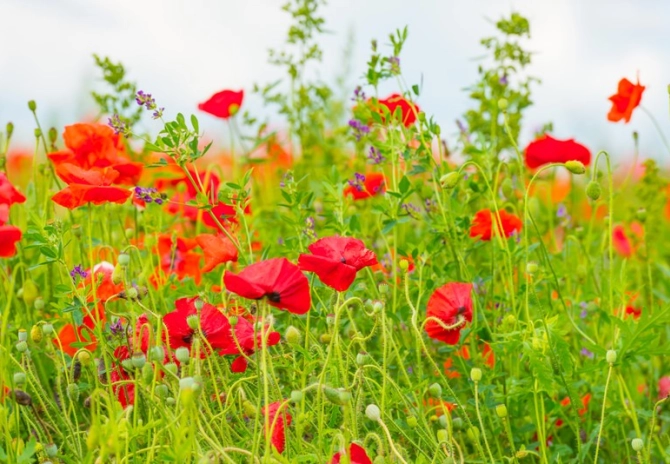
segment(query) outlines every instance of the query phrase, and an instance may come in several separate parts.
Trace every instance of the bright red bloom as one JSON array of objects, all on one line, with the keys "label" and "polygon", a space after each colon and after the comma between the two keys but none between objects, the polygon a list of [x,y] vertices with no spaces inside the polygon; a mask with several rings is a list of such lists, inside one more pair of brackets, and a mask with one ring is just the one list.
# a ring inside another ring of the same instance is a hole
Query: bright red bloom
[{"label": "bright red bloom", "polygon": [[192,251],[197,245],[196,241],[192,239],[177,237],[174,242],[171,235],[163,234],[159,236],[154,252],[159,258],[160,265],[151,279],[152,283],[157,287],[164,284],[172,273],[176,274],[178,280],[182,280],[187,277],[191,277],[197,285],[201,279],[201,255]]},{"label": "bright red bloom", "polygon": [[473,304],[471,294],[473,285],[469,283],[460,283],[452,282],[444,285],[436,290],[431,296],[427,304],[427,317],[432,317],[438,319],[446,326],[452,328],[444,328],[436,321],[431,319],[425,324],[425,329],[429,337],[451,345],[457,344],[460,337],[460,332],[466,322],[471,322],[473,314],[472,309]]},{"label": "bright red bloom", "polygon": [[0,258],[6,258],[14,256],[16,253],[16,243],[21,240],[22,232],[19,228],[9,225],[0,225]]},{"label": "bright red bloom", "polygon": [[659,381],[658,387],[659,393],[659,399],[662,399],[667,397],[670,396],[670,376],[663,376]]},{"label": "bright red bloom", "polygon": [[86,170],[69,163],[63,163],[56,166],[56,174],[69,185],[51,197],[54,202],[69,209],[73,209],[90,203],[101,204],[109,202],[120,204],[125,203],[132,193],[130,189],[118,187],[112,185],[120,175],[118,171],[111,168],[94,168]]},{"label": "bright red bloom", "polygon": [[[623,225],[617,225],[613,227],[612,234],[612,244],[616,252],[623,257],[628,258],[632,256],[635,252],[637,247],[633,243],[629,235]],[[644,230],[641,224],[634,222],[630,224],[630,229],[633,238],[642,239],[644,235]]]},{"label": "bright red bloom", "polygon": [[515,215],[507,212],[503,209],[499,209],[500,222],[496,221],[497,225],[494,232],[493,223],[493,218],[496,214],[489,209],[483,209],[476,213],[471,225],[470,232],[470,236],[474,238],[479,237],[480,240],[487,241],[491,240],[492,236],[501,229],[506,237],[510,237],[513,233],[522,231],[522,221]]},{"label": "bright red bloom", "polygon": [[526,164],[529,168],[534,169],[546,164],[553,163],[564,163],[568,161],[574,160],[582,162],[586,166],[590,165],[591,158],[591,154],[588,148],[572,139],[564,140],[558,140],[547,134],[545,134],[529,144],[525,150],[525,158]]},{"label": "bright red bloom", "polygon": [[238,259],[238,252],[237,248],[229,238],[224,235],[201,234],[196,237],[197,243],[203,251],[205,256],[205,265],[202,269],[202,272],[209,272],[220,264],[228,262],[236,262]]},{"label": "bright red bloom", "polygon": [[16,203],[21,203],[25,202],[26,198],[13,186],[4,173],[0,172],[0,205],[6,205],[10,206]]},{"label": "bright red bloom", "polygon": [[350,184],[346,186],[343,192],[345,197],[350,195],[355,200],[365,199],[379,194],[383,194],[386,190],[386,185],[384,173],[369,173],[365,175],[365,179],[361,185],[352,185]]},{"label": "bright red bloom", "polygon": [[[365,449],[361,446],[355,443],[351,443],[349,450],[349,460],[350,464],[372,464],[371,460],[366,453]],[[343,453],[338,451],[331,459],[330,464],[340,464],[340,460]]]},{"label": "bright red bloom", "polygon": [[608,98],[612,103],[612,107],[607,117],[609,121],[617,122],[623,119],[627,124],[630,120],[634,109],[639,106],[645,87],[638,83],[634,84],[624,77],[619,81],[617,93]]},{"label": "bright red bloom", "polygon": [[387,98],[379,101],[380,104],[386,107],[391,114],[393,116],[398,108],[400,108],[401,114],[402,122],[405,127],[411,126],[416,120],[420,110],[417,105],[409,101],[399,94],[392,94]]},{"label": "bright red bloom", "polygon": [[224,275],[224,283],[228,290],[244,298],[257,300],[266,297],[270,305],[280,309],[285,309],[294,314],[303,314],[310,310],[311,298],[308,280],[296,265],[284,258],[273,258],[247,266],[239,275],[228,271]]},{"label": "bright red bloom", "polygon": [[271,441],[276,450],[280,453],[284,452],[286,439],[285,434],[285,428],[291,425],[292,417],[284,408],[280,413],[279,408],[283,402],[279,401],[271,404],[263,408],[263,414],[266,419],[265,430],[265,434],[271,434]]},{"label": "bright red bloom", "polygon": [[377,264],[377,259],[373,251],[367,249],[362,241],[357,239],[348,237],[333,236],[320,239],[309,246],[308,250],[313,254],[301,254],[298,261],[300,268],[304,271],[316,273],[322,282],[338,291],[346,291],[354,281],[357,271],[365,267]]},{"label": "bright red bloom", "polygon": [[120,135],[115,133],[111,128],[105,125],[81,123],[67,126],[63,134],[63,139],[68,150],[50,153],[47,155],[56,166],[64,163],[73,164],[84,170],[95,168],[109,168],[115,170],[118,174],[115,183],[125,185],[136,185],[141,175],[143,167],[142,163],[133,162],[126,152]]},{"label": "bright red bloom", "polygon": [[197,106],[200,110],[222,119],[227,119],[236,114],[239,110],[242,104],[244,95],[244,91],[223,90],[215,94],[206,101]]}]

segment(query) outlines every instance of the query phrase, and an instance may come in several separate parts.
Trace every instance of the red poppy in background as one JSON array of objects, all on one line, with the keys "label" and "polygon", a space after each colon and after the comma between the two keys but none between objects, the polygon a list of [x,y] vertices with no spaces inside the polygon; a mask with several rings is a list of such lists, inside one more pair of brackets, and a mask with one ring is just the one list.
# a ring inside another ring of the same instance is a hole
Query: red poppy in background
[{"label": "red poppy in background", "polygon": [[282,403],[283,402],[279,401],[271,404],[263,408],[263,415],[266,419],[265,430],[266,435],[271,433],[271,441],[276,450],[280,453],[284,452],[286,439],[285,434],[285,428],[291,425],[292,417],[283,407],[283,412],[279,412],[279,408]]},{"label": "red poppy in background", "polygon": [[623,120],[627,123],[630,121],[633,110],[639,106],[645,87],[638,83],[634,84],[624,77],[619,81],[617,93],[608,98],[612,103],[612,107],[607,117],[609,121],[616,122]]},{"label": "red poppy in background", "polygon": [[499,210],[500,219],[494,231],[493,222],[493,218],[496,214],[489,209],[483,209],[476,213],[471,225],[470,232],[470,237],[477,238],[484,241],[490,241],[494,233],[497,233],[501,228],[505,237],[510,237],[513,233],[522,231],[522,221],[516,215],[509,213],[503,209]]},{"label": "red poppy in background", "polygon": [[158,237],[158,241],[154,249],[154,253],[158,256],[160,264],[155,273],[151,278],[152,284],[157,287],[165,283],[171,274],[176,274],[178,280],[182,280],[187,277],[191,277],[197,285],[201,279],[201,263],[202,255],[192,251],[197,245],[197,242],[193,239],[178,237],[174,241],[172,236],[167,234],[162,234]]},{"label": "red poppy in background", "polygon": [[349,185],[346,186],[343,192],[345,197],[350,195],[355,200],[365,199],[386,192],[385,177],[383,173],[368,173],[370,174],[363,175],[357,174],[354,181],[349,181]]},{"label": "red poppy in background", "polygon": [[[372,464],[371,460],[368,456],[364,448],[356,443],[351,443],[348,456],[350,464]],[[340,460],[344,452],[337,452],[332,458],[329,464],[340,464]]]},{"label": "red poppy in background", "polygon": [[113,363],[110,375],[110,379],[112,383],[112,389],[117,397],[117,399],[124,409],[131,405],[134,405],[135,393],[135,386],[133,382],[128,382],[131,378],[124,370],[121,365]]},{"label": "red poppy in background", "polygon": [[338,291],[346,291],[351,285],[360,269],[377,264],[377,259],[373,251],[367,249],[362,241],[351,237],[332,236],[320,239],[307,247],[311,254],[301,254],[298,261],[300,268],[304,271],[315,272],[323,283]]},{"label": "red poppy in background", "polygon": [[228,262],[236,262],[238,259],[238,249],[228,237],[224,235],[201,234],[196,237],[196,241],[204,253],[205,259],[205,264],[201,272],[208,272],[212,270],[217,266]]},{"label": "red poppy in background", "polygon": [[670,396],[670,376],[663,376],[659,381],[658,387],[659,393],[659,399],[662,399],[667,397]]},{"label": "red poppy in background", "polygon": [[400,94],[393,94],[385,99],[379,100],[379,104],[385,106],[391,114],[393,116],[399,107],[401,111],[402,122],[405,127],[408,127],[415,123],[418,114],[420,110],[418,106],[414,103],[409,101]]},{"label": "red poppy in background", "polygon": [[62,163],[56,166],[56,174],[69,185],[54,195],[51,199],[56,203],[71,210],[90,203],[98,205],[106,202],[121,204],[125,203],[132,193],[130,189],[118,187],[112,185],[120,175],[116,170],[109,168],[91,169],[87,170],[70,163]]},{"label": "red poppy in background", "polygon": [[12,184],[4,173],[0,172],[0,204],[11,206],[15,203],[22,203],[26,201],[25,196],[20,193]]},{"label": "red poppy in background", "polygon": [[582,162],[586,166],[590,165],[591,158],[591,154],[588,148],[572,139],[564,140],[558,140],[547,134],[545,134],[529,144],[525,150],[525,158],[526,164],[529,168],[534,169],[546,164],[553,163],[564,163],[568,161],[574,160]]},{"label": "red poppy in background", "polygon": [[[619,224],[613,227],[612,234],[612,244],[615,251],[621,256],[627,258],[631,257],[635,252],[637,247],[633,243],[624,226]],[[629,226],[634,238],[642,239],[644,234],[643,226],[635,221]]]},{"label": "red poppy in background", "polygon": [[47,157],[57,166],[64,163],[73,164],[84,170],[95,168],[110,168],[118,172],[118,177],[114,179],[117,184],[128,185],[136,185],[141,175],[143,167],[142,163],[133,162],[126,152],[120,135],[115,133],[110,127],[100,124],[81,123],[68,126],[64,130],[63,139],[68,150],[49,153]]},{"label": "red poppy in background", "polygon": [[16,243],[21,240],[22,232],[19,228],[9,225],[0,225],[0,258],[8,258],[13,256],[17,253]]},{"label": "red poppy in background", "polygon": [[273,258],[247,266],[239,275],[228,271],[224,275],[224,283],[228,290],[244,298],[257,300],[266,297],[270,305],[280,309],[285,309],[294,314],[303,314],[310,310],[311,298],[308,280],[298,267],[285,258]]},{"label": "red poppy in background", "polygon": [[471,322],[473,314],[472,309],[473,304],[471,295],[472,287],[472,283],[462,283],[452,282],[444,285],[436,290],[431,296],[427,304],[427,317],[431,317],[439,319],[445,326],[454,327],[447,329],[443,327],[436,321],[431,319],[425,324],[425,329],[429,337],[451,345],[457,344],[460,337],[460,332],[466,322]]},{"label": "red poppy in background", "polygon": [[197,106],[200,110],[222,119],[227,119],[236,114],[239,110],[242,104],[244,95],[244,91],[223,90],[215,94],[206,101]]}]

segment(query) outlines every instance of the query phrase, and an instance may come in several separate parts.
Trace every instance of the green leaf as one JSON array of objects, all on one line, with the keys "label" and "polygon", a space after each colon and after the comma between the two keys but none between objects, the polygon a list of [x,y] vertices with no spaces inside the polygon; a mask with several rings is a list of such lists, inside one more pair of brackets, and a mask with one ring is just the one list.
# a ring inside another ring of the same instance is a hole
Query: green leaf
[{"label": "green leaf", "polygon": [[48,258],[55,259],[58,257],[57,252],[51,248],[46,246],[44,246],[40,248],[40,250],[41,254]]},{"label": "green leaf", "polygon": [[191,123],[194,130],[194,132],[198,133],[199,131],[199,123],[196,116],[192,114],[190,118],[191,119]]},{"label": "green leaf", "polygon": [[400,192],[404,196],[409,192],[411,188],[411,184],[407,176],[403,176],[403,177],[400,182],[398,187]]}]

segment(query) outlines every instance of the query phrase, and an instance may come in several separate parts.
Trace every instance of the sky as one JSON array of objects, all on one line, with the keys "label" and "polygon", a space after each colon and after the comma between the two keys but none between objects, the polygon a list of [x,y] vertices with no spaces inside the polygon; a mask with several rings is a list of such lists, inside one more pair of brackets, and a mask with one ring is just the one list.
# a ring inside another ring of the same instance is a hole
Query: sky
[{"label": "sky", "polygon": [[[542,80],[533,93],[534,104],[527,113],[521,144],[529,142],[535,129],[552,120],[556,138],[574,138],[595,152],[603,148],[612,152],[618,161],[632,157],[632,131],[639,131],[642,157],[670,158],[649,116],[638,110],[629,124],[607,122],[608,97],[615,92],[620,78],[638,79],[646,88],[641,104],[656,117],[661,128],[670,136],[668,89],[670,82],[670,29],[667,25],[670,2],[659,0],[330,0],[323,10],[328,33],[320,40],[325,56],[315,75],[331,83],[348,63],[351,67],[347,82],[352,90],[362,79],[373,38],[383,46],[388,43],[388,34],[407,25],[410,33],[400,61],[406,82],[423,84],[418,104],[441,124],[444,134],[457,134],[455,122],[471,105],[465,89],[477,80],[477,60],[484,52],[478,40],[495,32],[493,22],[515,10],[531,19],[531,37],[525,46],[535,54],[528,72]],[[34,124],[26,102],[35,99],[43,126],[61,128],[95,112],[89,93],[100,79],[92,58],[93,53],[122,62],[139,88],[152,94],[170,117],[178,112],[197,113],[197,104],[223,88],[247,90],[244,108],[262,115],[261,99],[250,92],[254,83],[266,84],[282,77],[281,71],[267,63],[267,49],[283,44],[290,19],[280,8],[284,0],[0,0],[0,126],[12,120],[20,143],[31,144]],[[212,138],[219,140],[226,132],[220,122],[201,113],[201,125]],[[390,86],[382,89],[390,93],[397,89]],[[347,43],[353,44],[345,60]]]}]

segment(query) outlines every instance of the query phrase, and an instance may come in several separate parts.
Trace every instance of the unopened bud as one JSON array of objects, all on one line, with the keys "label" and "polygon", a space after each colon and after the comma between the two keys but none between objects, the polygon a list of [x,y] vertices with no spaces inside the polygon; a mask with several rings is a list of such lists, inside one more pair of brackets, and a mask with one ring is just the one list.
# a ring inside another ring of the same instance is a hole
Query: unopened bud
[{"label": "unopened bud", "polygon": [[508,199],[512,199],[514,196],[515,191],[513,185],[512,181],[510,178],[506,178],[502,181],[501,185],[501,189],[504,196]]},{"label": "unopened bud", "polygon": [[133,228],[126,228],[124,233],[126,238],[129,239],[133,238],[135,234],[135,229]]},{"label": "unopened bud", "polygon": [[163,366],[166,371],[171,374],[176,376],[178,373],[179,369],[176,363],[172,362],[168,362]]},{"label": "unopened bud", "polygon": [[475,367],[471,369],[470,377],[472,381],[476,382],[480,381],[482,377],[482,373],[481,369]]},{"label": "unopened bud", "polygon": [[471,440],[472,442],[476,442],[479,440],[480,432],[478,428],[474,426],[471,426],[466,432],[466,434],[467,438]]},{"label": "unopened bud", "polygon": [[356,357],[356,362],[358,366],[364,366],[369,361],[370,357],[368,353],[364,352],[359,352]]},{"label": "unopened bud", "polygon": [[58,448],[56,444],[52,443],[48,444],[44,447],[44,450],[47,456],[51,458],[57,456],[58,452]]},{"label": "unopened bud", "polygon": [[7,139],[8,138],[10,140],[14,130],[14,125],[12,122],[8,122],[6,126]]},{"label": "unopened bud", "polygon": [[436,382],[436,383],[431,384],[428,389],[428,392],[432,398],[441,398],[442,396],[442,388],[440,384]]},{"label": "unopened bud", "polygon": [[647,216],[647,212],[645,208],[639,208],[636,212],[636,216],[639,221],[644,222],[646,221]]},{"label": "unopened bud", "polygon": [[589,198],[594,201],[598,200],[601,196],[602,190],[601,186],[599,182],[595,180],[592,180],[587,184],[586,193]]},{"label": "unopened bud", "polygon": [[250,417],[255,417],[257,413],[257,410],[255,406],[252,402],[248,400],[244,400],[242,403],[242,407],[245,414]]},{"label": "unopened bud", "polygon": [[85,350],[84,350],[77,352],[77,360],[84,366],[86,366],[90,364],[92,359],[90,352]]},{"label": "unopened bud", "polygon": [[34,308],[38,311],[40,311],[44,309],[45,305],[44,299],[41,297],[37,297],[39,298],[36,298],[33,304]]},{"label": "unopened bud", "polygon": [[505,111],[508,109],[508,100],[504,98],[502,98],[498,100],[498,107],[500,110],[504,112]]},{"label": "unopened bud", "polygon": [[238,321],[238,317],[236,316],[230,316],[228,319],[231,326],[231,327],[235,327],[237,325]]},{"label": "unopened bud", "polygon": [[452,419],[452,426],[454,430],[461,430],[463,427],[463,421],[460,417],[456,417]]},{"label": "unopened bud", "polygon": [[295,390],[291,392],[291,401],[294,403],[299,403],[303,401],[304,397],[303,391]]},{"label": "unopened bud", "polygon": [[146,363],[146,356],[143,352],[139,351],[132,353],[132,358],[131,358],[133,366],[136,368],[142,368]]},{"label": "unopened bud", "polygon": [[80,393],[78,385],[75,383],[71,383],[67,385],[66,390],[68,398],[72,401],[76,401],[79,397],[79,393]]},{"label": "unopened bud", "polygon": [[366,407],[365,413],[368,419],[375,422],[380,420],[381,418],[381,412],[378,406],[374,404],[371,404]]},{"label": "unopened bud", "polygon": [[195,300],[194,304],[195,308],[199,311],[201,311],[204,306],[204,301],[199,298]]},{"label": "unopened bud", "polygon": [[50,335],[54,332],[53,325],[49,323],[46,323],[42,325],[42,330],[45,335]]},{"label": "unopened bud", "polygon": [[606,354],[606,360],[609,364],[613,364],[616,362],[617,358],[617,352],[614,350],[608,350]]},{"label": "unopened bud", "polygon": [[19,341],[15,346],[18,352],[23,353],[27,351],[28,347],[27,343],[24,341]]},{"label": "unopened bud", "polygon": [[399,266],[402,271],[407,271],[409,267],[410,262],[406,259],[401,259],[399,263]]},{"label": "unopened bud", "polygon": [[37,107],[36,104],[37,103],[33,100],[29,100],[31,101],[28,101],[28,107],[31,112],[35,112]]},{"label": "unopened bud", "polygon": [[186,321],[189,328],[193,330],[197,330],[199,327],[199,316],[197,315],[191,315],[187,317]]},{"label": "unopened bud", "polygon": [[14,385],[18,386],[20,387],[24,385],[26,381],[26,374],[22,372],[16,372],[13,377]]},{"label": "unopened bud", "polygon": [[442,188],[449,190],[454,189],[457,185],[460,179],[460,173],[457,171],[453,171],[446,174],[441,177],[439,181]]},{"label": "unopened bud", "polygon": [[507,417],[508,412],[505,404],[497,404],[495,408],[496,413],[499,418],[503,418]]},{"label": "unopened bud", "polygon": [[579,175],[583,174],[587,171],[583,163],[579,161],[575,160],[571,160],[569,161],[568,161],[564,164],[566,168],[569,171],[574,174]]},{"label": "unopened bud", "polygon": [[[153,364],[149,363],[146,363],[141,366],[141,376],[143,381],[145,385],[148,385],[152,383],[154,376],[154,369]],[[144,359],[146,360],[146,356]]]},{"label": "unopened bud", "polygon": [[302,335],[299,329],[291,325],[287,329],[285,333],[285,338],[289,345],[294,346],[299,346],[302,341]]},{"label": "unopened bud", "polygon": [[178,347],[175,351],[175,357],[179,362],[183,364],[187,364],[189,361],[190,356],[189,351],[189,349],[185,347]]},{"label": "unopened bud", "polygon": [[31,340],[35,343],[39,343],[42,341],[43,337],[43,333],[41,327],[37,325],[33,325],[31,329],[30,336]]},{"label": "unopened bud", "polygon": [[125,266],[123,266],[119,264],[117,264],[114,268],[111,279],[114,285],[118,285],[122,283],[124,279],[125,271]]},{"label": "unopened bud", "polygon": [[537,263],[533,262],[529,262],[526,267],[526,272],[531,275],[532,275],[536,274],[538,270],[538,266]]},{"label": "unopened bud", "polygon": [[637,452],[642,450],[644,446],[644,443],[642,439],[638,438],[634,438],[631,443],[633,450]]},{"label": "unopened bud", "polygon": [[130,256],[126,253],[120,253],[118,257],[118,264],[125,267],[129,265],[130,261]]},{"label": "unopened bud", "polygon": [[325,344],[323,345],[331,343],[332,337],[331,335],[327,333],[324,333],[320,335],[319,339],[320,343]]},{"label": "unopened bud", "polygon": [[329,387],[324,387],[324,394],[328,400],[334,404],[338,405],[343,406],[349,403],[351,399],[351,394],[346,390],[341,388],[337,389]]},{"label": "unopened bud", "polygon": [[166,398],[169,392],[168,386],[164,384],[160,384],[155,387],[155,391],[157,395],[161,398]]},{"label": "unopened bud", "polygon": [[412,415],[407,418],[407,422],[408,426],[412,428],[416,428],[418,425],[418,421],[416,417]]},{"label": "unopened bud", "polygon": [[34,135],[36,139],[40,139],[38,138],[42,137],[42,132],[40,128],[35,128],[34,131]]}]

